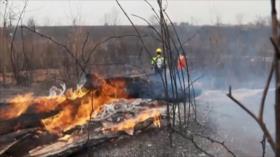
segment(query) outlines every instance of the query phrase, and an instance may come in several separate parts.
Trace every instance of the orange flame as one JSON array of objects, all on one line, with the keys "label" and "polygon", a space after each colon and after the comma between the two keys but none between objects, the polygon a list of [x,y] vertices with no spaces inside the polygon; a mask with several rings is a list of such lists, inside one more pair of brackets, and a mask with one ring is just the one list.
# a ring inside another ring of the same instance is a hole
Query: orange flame
[{"label": "orange flame", "polygon": [[155,117],[154,118],[153,122],[154,126],[155,126],[159,128],[161,127],[160,119],[160,115]]},{"label": "orange flame", "polygon": [[148,119],[153,118],[153,124],[158,127],[160,127],[160,116],[161,114],[159,109],[158,108],[155,108],[147,110],[141,112],[133,118],[127,119],[122,122],[117,124],[113,124],[105,123],[103,124],[104,128],[102,129],[104,132],[109,131],[115,131],[113,132],[122,131],[126,131],[128,134],[133,135],[133,131],[136,125],[147,120]]},{"label": "orange flame", "polygon": [[31,93],[26,93],[28,94],[20,95],[19,95],[9,100],[8,99],[8,104],[9,102],[10,106],[8,106],[6,110],[0,110],[0,118],[3,119],[9,119],[14,118],[19,116],[27,110],[33,98],[33,94]]},{"label": "orange flame", "polygon": [[0,119],[4,119],[4,120],[8,119],[15,118],[21,115],[27,111],[29,107],[34,107],[35,111],[39,113],[42,112],[47,112],[53,110],[53,109],[58,106],[56,105],[64,101],[66,99],[63,97],[35,97],[34,98],[33,93],[26,93],[28,94],[18,95],[13,98],[8,100],[8,102],[9,106],[8,106],[4,109],[0,110]]},{"label": "orange flame", "polygon": [[[120,80],[106,81],[102,79],[98,78],[98,79],[100,85],[99,89],[97,89],[90,91],[84,88],[79,88],[75,90],[70,89],[66,91],[65,95],[53,96],[46,96],[36,97],[31,93],[26,94],[17,96],[12,99],[8,101],[10,105],[4,109],[0,109],[0,119],[8,119],[15,118],[27,112],[29,112],[29,108],[32,108],[32,112],[40,113],[42,112],[59,111],[56,115],[46,118],[41,121],[45,128],[48,132],[59,134],[63,132],[73,128],[79,125],[83,125],[87,123],[90,118],[93,119],[103,110],[104,105],[112,102],[117,99],[124,98],[128,98],[126,91],[126,83],[124,80]],[[126,119],[122,122],[117,124],[103,124],[103,131],[126,131],[131,133],[132,135],[135,125],[148,119],[153,117],[153,124],[158,127],[160,127],[160,112],[157,108],[153,108],[148,110],[144,110],[134,117]]]},{"label": "orange flame", "polygon": [[[69,129],[73,128],[78,125],[86,124],[90,117],[93,118],[97,115],[97,113],[101,111],[104,104],[109,103],[117,98],[126,98],[127,96],[125,90],[125,82],[120,80],[108,83],[104,79],[99,90],[91,91],[83,91],[81,90],[71,91],[68,93],[70,101],[63,106],[63,110],[55,116],[41,120],[47,130],[54,133],[58,133],[69,130]],[[78,98],[82,98],[81,100]]]}]

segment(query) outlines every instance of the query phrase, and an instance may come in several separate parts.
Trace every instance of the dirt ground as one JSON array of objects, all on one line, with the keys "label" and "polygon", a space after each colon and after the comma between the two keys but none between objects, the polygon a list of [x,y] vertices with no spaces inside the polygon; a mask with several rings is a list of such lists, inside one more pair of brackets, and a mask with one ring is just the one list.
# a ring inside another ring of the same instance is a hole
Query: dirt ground
[{"label": "dirt ground", "polygon": [[[172,144],[170,143],[169,132],[166,126],[160,128],[147,130],[143,132],[136,135],[130,136],[120,139],[111,141],[102,145],[79,152],[72,156],[79,157],[205,157],[208,155],[203,152],[197,149],[191,141],[182,137],[182,136],[176,133],[172,133]],[[190,121],[188,128],[184,129],[182,132],[188,135],[193,134],[199,134],[207,136],[217,140],[222,141],[219,136],[215,134],[215,126],[211,122],[207,115],[209,111],[208,107],[200,110],[199,114],[197,117],[198,123],[195,121]],[[208,153],[214,156],[221,157],[232,157],[221,145],[211,142],[205,138],[200,138],[194,135],[194,140],[197,145]]]},{"label": "dirt ground", "polygon": [[[180,135],[175,133],[172,134],[172,144],[170,143],[169,136],[169,132],[166,126],[165,128],[152,129],[136,135],[121,139],[115,140],[97,147],[92,148],[86,151],[79,152],[72,156],[83,157],[138,157],[203,157],[208,155],[197,149],[191,141],[184,138]],[[221,146],[210,142],[206,139],[202,138],[194,138],[195,141],[202,149],[215,156],[226,157],[232,156],[226,152]],[[189,130],[193,133],[197,133],[213,137],[211,129],[193,122],[191,122]]]},{"label": "dirt ground", "polygon": [[205,156],[205,154],[200,152],[193,146],[191,142],[184,139],[180,136],[176,134],[173,135],[173,145],[171,146],[169,139],[169,134],[166,128],[158,128],[160,129],[155,129],[147,131],[138,135],[135,135],[124,139],[120,139],[116,141],[111,142],[95,148],[91,148],[90,150],[77,153],[72,156],[83,157],[89,156],[96,157],[186,157],[191,156],[189,157],[200,156]]}]

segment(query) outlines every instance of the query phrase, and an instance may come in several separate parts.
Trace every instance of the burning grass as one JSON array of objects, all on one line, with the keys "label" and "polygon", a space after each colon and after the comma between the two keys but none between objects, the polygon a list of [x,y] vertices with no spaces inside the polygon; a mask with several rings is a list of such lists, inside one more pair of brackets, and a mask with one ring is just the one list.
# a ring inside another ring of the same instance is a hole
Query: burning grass
[{"label": "burning grass", "polygon": [[[94,145],[104,142],[104,139],[110,139],[115,138],[124,134],[133,135],[139,130],[139,126],[146,127],[152,126],[155,127],[160,127],[161,123],[161,117],[165,112],[164,102],[154,101],[150,99],[131,98],[127,92],[126,84],[125,80],[118,79],[107,81],[96,76],[90,83],[90,89],[86,84],[82,85],[78,85],[76,89],[66,89],[53,88],[54,92],[48,96],[36,96],[32,93],[28,93],[16,96],[8,100],[5,104],[0,106],[0,122],[2,126],[0,129],[4,142],[0,146],[4,148],[10,146],[6,149],[0,155],[6,151],[13,148],[22,149],[16,145],[15,139],[6,138],[5,135],[11,133],[16,135],[20,133],[20,137],[24,134],[31,137],[22,140],[33,142],[32,146],[28,147],[23,153],[21,150],[13,151],[34,156],[45,156],[63,154],[76,150],[89,141],[94,140]],[[37,129],[32,129],[32,133],[24,130],[31,128],[37,127]],[[13,145],[11,147],[11,141]]]},{"label": "burning grass", "polygon": [[[70,89],[63,91],[63,90],[49,96],[36,96],[32,93],[28,93],[16,96],[8,100],[7,104],[0,107],[0,122],[3,123],[7,122],[7,126],[16,128],[9,130],[19,131],[19,129],[24,129],[35,126],[40,127],[36,134],[39,136],[46,133],[58,137],[53,144],[55,145],[59,142],[64,141],[64,143],[57,148],[62,147],[66,149],[79,141],[84,144],[86,138],[85,134],[87,126],[91,125],[95,126],[91,129],[94,139],[99,138],[99,136],[105,137],[113,135],[121,135],[118,133],[126,133],[130,135],[134,135],[136,127],[140,124],[144,124],[148,126],[152,124],[156,127],[160,127],[161,116],[165,111],[164,102],[153,101],[149,99],[141,99],[129,98],[126,88],[126,81],[118,79],[113,81],[106,81],[97,77],[91,83],[93,88],[87,88],[84,86],[77,86],[76,90]],[[32,123],[37,122],[31,116],[35,116],[40,125],[35,124],[30,125],[29,122]],[[10,126],[10,122],[14,122],[15,126]],[[40,118],[40,114],[44,114],[45,115]],[[82,132],[77,131],[81,127]],[[26,118],[32,119],[27,122]],[[1,128],[0,129],[0,134],[7,133],[5,132],[1,133]],[[152,122],[148,124],[144,122]],[[37,148],[32,152],[36,152]],[[39,143],[37,146],[41,147]],[[41,151],[45,152],[45,149]]]}]

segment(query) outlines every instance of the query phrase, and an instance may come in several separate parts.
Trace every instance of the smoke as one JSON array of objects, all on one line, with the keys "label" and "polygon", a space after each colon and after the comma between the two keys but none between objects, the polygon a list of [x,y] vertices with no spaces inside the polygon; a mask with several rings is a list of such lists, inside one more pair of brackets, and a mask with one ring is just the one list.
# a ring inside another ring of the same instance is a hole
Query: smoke
[{"label": "smoke", "polygon": [[[147,80],[141,83],[137,82],[134,83],[136,84],[128,84],[128,88],[132,91],[136,91],[138,92],[137,96],[141,98],[148,98],[153,99],[164,100],[172,102],[182,102],[187,100],[189,95],[187,90],[188,84],[187,76],[185,72],[183,73],[184,77],[184,80],[181,75],[179,79],[179,76],[176,77],[176,86],[171,84],[171,81],[172,83],[170,76],[168,68],[166,71],[167,89],[169,97],[166,97],[165,92],[165,88],[163,82],[164,73],[160,74],[161,73],[155,73],[151,74],[144,79]],[[202,90],[198,88],[194,88],[194,91],[190,91],[196,96],[200,95]]]},{"label": "smoke", "polygon": [[[192,76],[204,75],[204,77],[200,80],[203,84],[205,88],[216,89],[227,89],[229,85],[238,88],[246,87],[247,88],[261,88],[268,74],[272,60],[273,52],[273,48],[269,39],[271,35],[270,27],[254,25],[234,26],[219,25],[215,26],[204,26],[198,31],[196,36],[183,46],[187,54]],[[178,26],[179,34],[184,34],[184,30],[192,30],[197,28],[191,25],[189,26]],[[188,37],[190,35],[185,33],[184,38]]]},{"label": "smoke", "polygon": [[52,86],[49,90],[49,96],[52,97],[57,96],[61,96],[65,93],[66,89],[66,84],[65,83],[61,83],[59,87],[55,86]]}]

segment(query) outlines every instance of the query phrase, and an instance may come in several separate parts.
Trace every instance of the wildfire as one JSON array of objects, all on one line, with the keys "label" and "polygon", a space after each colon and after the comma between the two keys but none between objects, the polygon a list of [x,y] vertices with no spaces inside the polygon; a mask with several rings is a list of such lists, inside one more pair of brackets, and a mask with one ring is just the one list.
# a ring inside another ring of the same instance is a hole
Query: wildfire
[{"label": "wildfire", "polygon": [[127,96],[126,92],[124,91],[125,83],[124,81],[119,81],[111,82],[110,84],[103,80],[102,79],[100,89],[98,89],[91,91],[86,90],[82,88],[78,90],[74,91],[69,91],[68,95],[70,96],[66,99],[70,99],[72,101],[66,101],[63,106],[63,110],[56,115],[52,117],[41,120],[47,130],[54,133],[59,133],[70,129],[76,126],[85,124],[88,120],[93,119],[98,112],[101,112],[103,105],[112,101],[117,98],[126,98]]},{"label": "wildfire", "polygon": [[161,125],[160,120],[160,113],[158,116],[154,117],[153,123],[155,126],[160,128]]},{"label": "wildfire", "polygon": [[57,105],[65,100],[65,97],[37,97],[33,96],[33,93],[29,93],[25,94],[16,96],[13,98],[8,100],[8,102],[9,106],[5,107],[5,109],[0,110],[0,119],[4,119],[4,120],[18,117],[19,116],[26,112],[27,112],[28,108],[32,107],[35,111],[36,112],[40,113],[41,112],[47,112],[57,107]]},{"label": "wildfire", "polygon": [[113,132],[120,131],[126,131],[128,134],[133,135],[133,131],[136,125],[140,123],[145,121],[150,118],[153,118],[153,124],[158,127],[160,127],[160,114],[161,114],[159,109],[158,108],[154,108],[154,109],[147,110],[139,113],[136,117],[127,119],[122,122],[117,124],[113,124],[105,123],[103,125],[104,127],[102,131],[106,132],[107,131],[115,131]]},{"label": "wildfire", "polygon": [[[124,80],[116,80],[108,82],[102,79],[98,79],[99,83],[98,89],[90,90],[86,89],[82,87],[74,90],[72,89],[67,90],[64,94],[41,97],[36,97],[31,93],[26,94],[17,96],[12,99],[8,101],[10,105],[4,109],[0,109],[0,119],[8,119],[15,118],[23,114],[28,112],[31,107],[33,112],[39,113],[42,112],[48,112],[55,111],[59,112],[55,115],[41,120],[42,123],[46,130],[52,133],[60,134],[61,133],[77,126],[86,124],[89,120],[93,119],[99,114],[103,111],[104,105],[112,102],[121,98],[128,98],[126,91],[126,84]],[[151,118],[153,119],[153,124],[158,127],[160,127],[160,111],[157,109],[151,109],[142,111],[138,114],[133,117],[128,118],[121,122],[117,124],[107,125],[103,123],[104,127],[103,131],[130,131],[133,135],[133,128],[139,123]]]},{"label": "wildfire", "polygon": [[31,102],[33,98],[33,94],[31,93],[26,93],[28,94],[20,95],[19,95],[7,101],[10,103],[10,107],[9,105],[6,110],[0,110],[0,118],[3,119],[9,119],[20,116],[21,114],[25,112],[31,103]]}]

